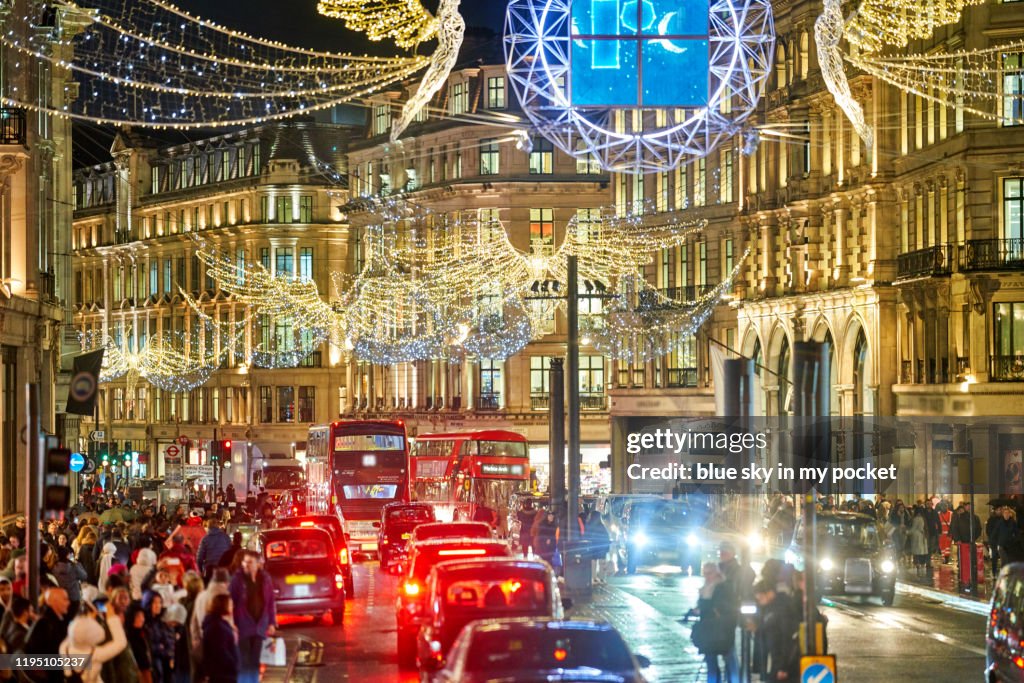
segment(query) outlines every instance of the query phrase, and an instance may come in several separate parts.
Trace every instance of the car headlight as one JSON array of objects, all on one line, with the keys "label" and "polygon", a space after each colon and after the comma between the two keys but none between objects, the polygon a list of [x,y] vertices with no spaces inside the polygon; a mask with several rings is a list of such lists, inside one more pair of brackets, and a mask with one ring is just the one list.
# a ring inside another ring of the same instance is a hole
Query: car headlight
[{"label": "car headlight", "polygon": [[700,543],[700,539],[698,537],[695,533],[691,532],[686,537],[686,541],[688,545],[692,547],[696,546]]},{"label": "car headlight", "polygon": [[882,561],[880,566],[883,573],[893,573],[895,570],[895,563],[891,560],[887,559]]},{"label": "car headlight", "polygon": [[632,544],[638,547],[642,547],[647,545],[649,539],[644,532],[638,530],[632,537]]},{"label": "car headlight", "polygon": [[819,564],[821,569],[826,571],[830,571],[834,568],[834,564],[831,558],[825,557],[820,560]]},{"label": "car headlight", "polygon": [[762,535],[758,532],[754,531],[749,533],[746,540],[747,540],[748,547],[752,550],[758,550],[762,547],[763,543],[763,539]]},{"label": "car headlight", "polygon": [[787,549],[784,554],[784,559],[787,564],[797,565],[799,557],[796,553],[789,549]]}]

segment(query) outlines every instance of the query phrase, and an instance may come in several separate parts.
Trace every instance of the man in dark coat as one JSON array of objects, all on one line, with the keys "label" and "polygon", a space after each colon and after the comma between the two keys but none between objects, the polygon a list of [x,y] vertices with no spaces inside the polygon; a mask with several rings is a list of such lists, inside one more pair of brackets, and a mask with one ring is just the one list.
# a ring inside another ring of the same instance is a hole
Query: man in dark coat
[{"label": "man in dark coat", "polygon": [[762,616],[761,625],[770,665],[766,681],[797,681],[799,677],[799,665],[800,651],[797,636],[800,622],[799,609],[788,594],[775,591],[776,587],[765,581],[761,581],[754,585],[753,591]]},{"label": "man in dark coat", "polygon": [[241,658],[239,683],[259,683],[260,658],[264,637],[274,637],[276,630],[276,608],[272,578],[261,568],[259,555],[251,551],[243,551],[244,555],[240,568],[233,578],[229,586],[229,591],[234,607],[233,615],[238,634],[238,642]]},{"label": "man in dark coat", "polygon": [[[67,636],[68,622],[67,617],[70,606],[70,602],[67,592],[62,588],[49,587],[44,594],[45,606],[39,618],[28,632],[24,650],[25,655],[52,655]],[[61,683],[64,679],[63,671],[59,670],[37,671],[32,674],[33,680],[50,683]]]},{"label": "man in dark coat", "polygon": [[207,581],[212,574],[213,569],[218,566],[222,557],[231,547],[231,540],[221,528],[220,521],[212,517],[207,523],[207,532],[199,544],[196,560],[200,570]]}]

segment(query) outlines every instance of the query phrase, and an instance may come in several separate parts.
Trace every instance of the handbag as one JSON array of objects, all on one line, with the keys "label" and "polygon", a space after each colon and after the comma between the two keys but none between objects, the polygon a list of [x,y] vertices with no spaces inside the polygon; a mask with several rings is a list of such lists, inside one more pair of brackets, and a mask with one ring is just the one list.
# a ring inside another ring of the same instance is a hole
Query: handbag
[{"label": "handbag", "polygon": [[286,650],[284,638],[280,637],[268,638],[264,640],[260,657],[260,663],[267,666],[284,667],[287,663]]}]

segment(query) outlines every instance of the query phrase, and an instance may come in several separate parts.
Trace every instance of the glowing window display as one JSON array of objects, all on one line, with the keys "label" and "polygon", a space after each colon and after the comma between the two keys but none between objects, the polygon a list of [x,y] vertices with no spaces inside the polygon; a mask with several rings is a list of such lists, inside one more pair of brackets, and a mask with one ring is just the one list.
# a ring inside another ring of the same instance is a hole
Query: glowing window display
[{"label": "glowing window display", "polygon": [[709,4],[696,0],[577,0],[571,5],[571,101],[574,106],[675,107],[705,106],[708,101],[708,71]]}]

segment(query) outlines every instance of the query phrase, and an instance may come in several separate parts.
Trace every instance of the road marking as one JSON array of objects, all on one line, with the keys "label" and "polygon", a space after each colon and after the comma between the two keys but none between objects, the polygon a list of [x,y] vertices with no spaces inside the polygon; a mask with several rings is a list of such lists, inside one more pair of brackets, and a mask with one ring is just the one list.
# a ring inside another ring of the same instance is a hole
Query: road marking
[{"label": "road marking", "polygon": [[940,633],[931,632],[907,625],[892,615],[878,615],[866,613],[840,603],[833,603],[832,608],[849,616],[867,620],[878,629],[896,629],[921,636],[931,638],[937,641],[971,653],[983,656],[987,654],[985,648],[968,645]]}]

